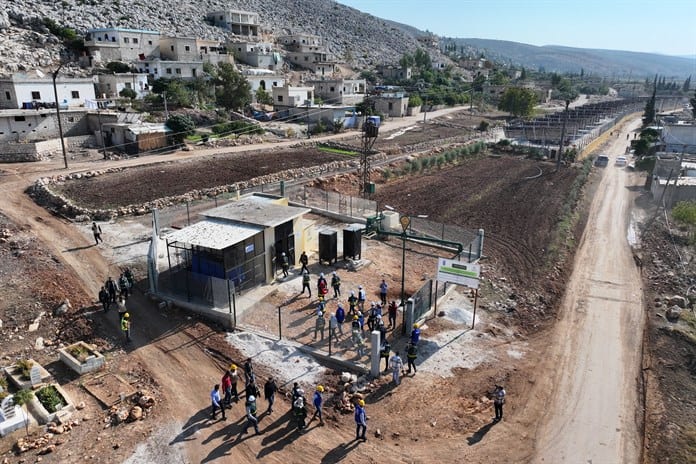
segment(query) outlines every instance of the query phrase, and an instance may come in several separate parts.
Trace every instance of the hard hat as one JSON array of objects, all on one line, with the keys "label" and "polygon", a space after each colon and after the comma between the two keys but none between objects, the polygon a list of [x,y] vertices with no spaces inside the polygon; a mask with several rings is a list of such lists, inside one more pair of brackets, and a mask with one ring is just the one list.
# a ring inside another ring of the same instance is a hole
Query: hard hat
[{"label": "hard hat", "polygon": [[335,271],[333,271],[332,274],[335,275],[338,273]]},{"label": "hard hat", "polygon": [[252,396],[249,396],[247,400],[250,402],[254,402],[256,400],[255,396],[251,395]]},{"label": "hard hat", "polygon": [[353,318],[354,320],[358,320],[359,318],[359,316],[358,315],[354,315]]},{"label": "hard hat", "polygon": [[355,292],[354,294],[354,291],[351,290],[350,293],[350,295],[354,296]]},{"label": "hard hat", "polygon": [[285,256],[285,252],[281,252],[281,256]]},{"label": "hard hat", "polygon": [[360,284],[358,288],[361,289],[364,287],[361,285]]},{"label": "hard hat", "polygon": [[418,323],[414,323],[413,326],[414,329],[420,328],[419,327]]},{"label": "hard hat", "polygon": [[297,391],[298,395],[303,396],[305,393],[303,389],[301,388],[300,387]]},{"label": "hard hat", "polygon": [[320,273],[320,277],[324,277],[324,273]]},{"label": "hard hat", "polygon": [[318,385],[316,388],[317,391],[321,393],[322,392],[324,392],[324,387],[322,385]]},{"label": "hard hat", "polygon": [[319,317],[323,317],[323,313],[322,311],[318,311],[317,316]]},{"label": "hard hat", "polygon": [[237,368],[236,364],[231,364],[229,368],[231,370],[237,370]]},{"label": "hard hat", "polygon": [[358,402],[358,404],[362,407],[366,406],[365,405],[365,401],[362,399],[361,398]]},{"label": "hard hat", "polygon": [[128,312],[127,312],[122,316],[125,318],[129,318],[130,316]]}]

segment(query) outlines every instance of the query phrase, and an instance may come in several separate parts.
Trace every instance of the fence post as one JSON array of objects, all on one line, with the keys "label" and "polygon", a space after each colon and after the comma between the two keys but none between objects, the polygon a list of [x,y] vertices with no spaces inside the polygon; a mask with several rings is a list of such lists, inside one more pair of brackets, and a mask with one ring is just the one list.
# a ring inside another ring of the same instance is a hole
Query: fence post
[{"label": "fence post", "polygon": [[278,322],[279,340],[283,339],[282,338],[282,327],[281,308],[283,307],[279,306],[278,309]]},{"label": "fence post", "polygon": [[404,309],[404,334],[408,335],[408,331],[410,327],[414,324],[414,302],[413,298],[409,298],[406,302]]},{"label": "fence post", "polygon": [[353,199],[352,195],[349,195],[350,203],[349,201],[350,205],[350,216],[353,217],[355,216],[353,216],[352,203],[352,197]]},{"label": "fence post", "polygon": [[484,236],[484,229],[479,229],[478,231],[480,236],[479,245],[478,255],[479,259],[483,257]]},{"label": "fence post", "polygon": [[329,193],[327,192],[325,192],[326,198],[326,211],[329,211]]},{"label": "fence post", "polygon": [[188,201],[186,202],[187,220],[187,225],[190,226],[190,201]]},{"label": "fence post", "polygon": [[435,283],[435,292],[434,311],[433,316],[434,318],[437,314],[437,310],[438,294],[438,289],[439,281],[436,280]]},{"label": "fence post", "polygon": [[371,332],[371,346],[370,353],[371,367],[370,372],[373,378],[379,378],[380,370],[380,348],[381,344],[380,337],[380,332],[376,330]]},{"label": "fence post", "polygon": [[307,187],[305,184],[303,187],[303,196],[304,206],[308,205],[307,204]]}]

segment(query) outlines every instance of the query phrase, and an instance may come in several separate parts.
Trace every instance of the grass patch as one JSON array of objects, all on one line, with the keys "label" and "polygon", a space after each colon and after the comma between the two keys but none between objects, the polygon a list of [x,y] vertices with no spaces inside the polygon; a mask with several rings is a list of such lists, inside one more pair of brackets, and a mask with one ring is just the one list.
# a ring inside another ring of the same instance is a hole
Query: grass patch
[{"label": "grass patch", "polygon": [[46,409],[49,413],[53,413],[57,411],[59,405],[65,405],[65,400],[55,387],[50,385],[37,391],[36,396],[37,398]]},{"label": "grass patch", "polygon": [[317,149],[321,151],[334,154],[338,154],[348,156],[357,156],[361,153],[354,151],[343,149],[338,148],[325,145],[317,145]]}]

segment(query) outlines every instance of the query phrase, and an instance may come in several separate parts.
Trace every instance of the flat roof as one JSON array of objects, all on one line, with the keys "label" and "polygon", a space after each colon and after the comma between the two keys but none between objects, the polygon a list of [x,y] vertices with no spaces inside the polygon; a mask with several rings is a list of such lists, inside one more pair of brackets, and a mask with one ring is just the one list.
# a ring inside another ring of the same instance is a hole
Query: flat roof
[{"label": "flat roof", "polygon": [[126,32],[143,33],[160,35],[162,34],[158,31],[139,29],[120,28],[118,27],[108,27],[106,28],[96,28],[87,30],[88,33],[103,32]]},{"label": "flat roof", "polygon": [[273,203],[271,199],[264,198],[256,196],[250,196],[210,210],[203,212],[202,215],[209,218],[213,218],[266,227],[274,227],[299,217],[311,211],[311,209],[307,208],[281,205]]},{"label": "flat roof", "polygon": [[227,221],[215,219],[206,219],[165,236],[168,242],[179,242],[188,244],[213,250],[223,250],[257,234],[263,230],[263,227],[256,226],[245,224],[231,223]]}]

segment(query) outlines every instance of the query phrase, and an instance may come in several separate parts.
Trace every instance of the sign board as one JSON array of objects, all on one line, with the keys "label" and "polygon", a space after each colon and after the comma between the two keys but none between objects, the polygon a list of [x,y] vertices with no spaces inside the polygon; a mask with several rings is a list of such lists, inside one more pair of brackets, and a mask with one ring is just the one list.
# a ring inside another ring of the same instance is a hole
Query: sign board
[{"label": "sign board", "polygon": [[480,265],[471,263],[467,263],[443,258],[438,258],[437,280],[443,282],[448,282],[468,287],[469,288],[478,289],[479,285],[480,269]]}]

